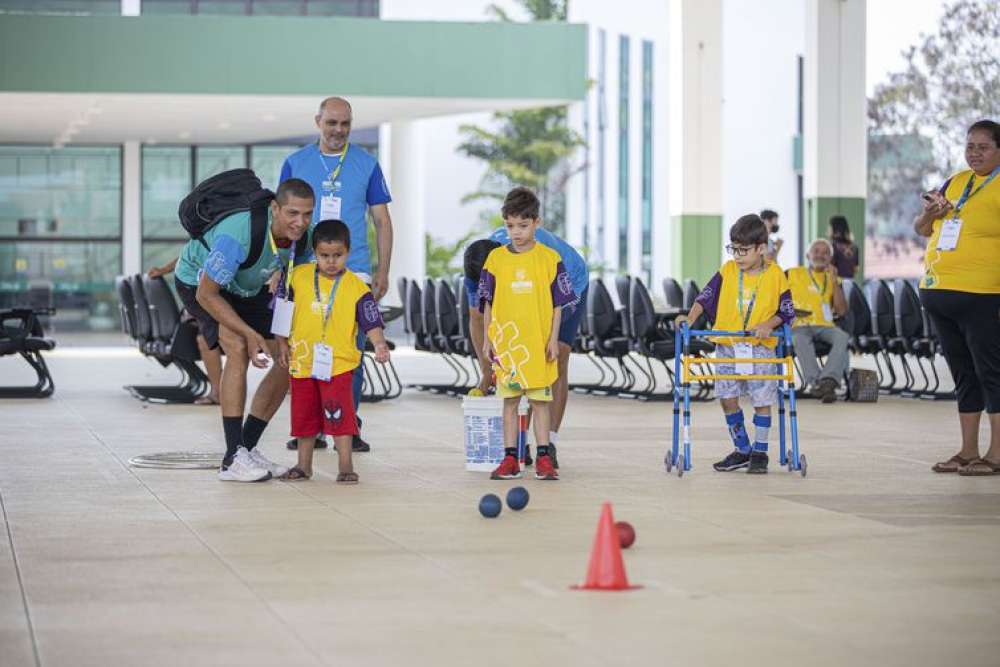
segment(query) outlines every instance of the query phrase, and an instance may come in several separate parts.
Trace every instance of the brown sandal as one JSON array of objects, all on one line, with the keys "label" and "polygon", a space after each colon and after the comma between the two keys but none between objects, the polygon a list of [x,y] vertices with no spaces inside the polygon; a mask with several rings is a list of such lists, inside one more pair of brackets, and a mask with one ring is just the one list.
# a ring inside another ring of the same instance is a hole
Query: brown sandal
[{"label": "brown sandal", "polygon": [[958,470],[958,474],[962,476],[987,476],[1000,475],[1000,464],[981,458],[972,461],[967,465]]},{"label": "brown sandal", "polygon": [[305,473],[302,469],[297,466],[294,466],[288,470],[288,472],[279,479],[286,481],[305,481],[309,480],[311,476]]},{"label": "brown sandal", "polygon": [[343,472],[338,474],[336,479],[336,483],[340,484],[351,485],[359,483],[359,477],[357,473],[353,472]]},{"label": "brown sandal", "polygon": [[976,459],[965,459],[959,455],[955,455],[946,461],[935,463],[931,470],[938,473],[958,473],[962,467],[963,468],[976,461]]}]

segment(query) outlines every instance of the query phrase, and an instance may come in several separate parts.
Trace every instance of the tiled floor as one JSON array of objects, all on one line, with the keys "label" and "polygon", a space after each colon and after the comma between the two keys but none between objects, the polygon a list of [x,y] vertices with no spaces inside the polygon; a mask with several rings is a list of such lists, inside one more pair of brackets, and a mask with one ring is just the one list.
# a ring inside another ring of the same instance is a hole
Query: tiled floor
[{"label": "tiled floor", "polygon": [[[970,479],[930,474],[930,463],[953,452],[958,432],[954,404],[883,398],[877,405],[801,403],[801,440],[811,463],[807,479],[773,468],[766,477],[713,473],[709,464],[727,450],[716,404],[694,405],[695,469],[682,479],[664,474],[661,462],[670,422],[668,405],[573,395],[560,449],[563,479],[556,484],[522,480],[533,495],[526,511],[485,521],[475,509],[480,495],[512,487],[463,470],[461,409],[459,400],[409,391],[398,401],[362,407],[373,451],[356,459],[362,482],[358,487],[334,486],[335,459],[318,453],[318,476],[308,483],[222,484],[210,472],[136,469],[126,463],[135,454],[184,449],[219,449],[220,422],[213,408],[141,405],[120,388],[171,376],[129,350],[67,347],[51,358],[58,391],[50,401],[0,401],[0,490],[5,528],[0,533],[0,666],[31,665],[504,665],[838,665],[999,665],[1000,656],[1000,478]],[[625,555],[629,578],[643,588],[615,594],[571,591],[584,574],[602,500],[637,528],[638,541]],[[396,356],[404,380],[429,379],[442,369],[437,361],[402,351]],[[283,447],[288,418],[287,403],[264,438],[264,449],[273,459],[292,460]],[[1,359],[0,377],[18,376],[15,360]]]}]

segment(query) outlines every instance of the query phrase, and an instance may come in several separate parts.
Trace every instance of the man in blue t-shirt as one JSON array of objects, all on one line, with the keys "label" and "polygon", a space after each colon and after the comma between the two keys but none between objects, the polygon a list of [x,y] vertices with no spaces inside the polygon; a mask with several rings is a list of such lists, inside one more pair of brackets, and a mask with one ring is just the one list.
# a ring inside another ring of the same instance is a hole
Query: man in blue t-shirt
[{"label": "man in blue t-shirt", "polygon": [[[540,226],[534,235],[537,241],[557,252],[569,276],[577,298],[562,308],[562,317],[558,336],[559,346],[558,368],[559,376],[553,386],[553,399],[550,411],[550,446],[555,445],[568,400],[568,367],[573,343],[585,312],[589,281],[589,272],[585,259],[570,244]],[[482,371],[479,391],[485,394],[492,385],[492,370],[490,361],[484,357],[481,350],[484,324],[478,289],[479,275],[486,257],[493,248],[511,243],[506,226],[501,226],[492,233],[488,239],[474,242],[467,249],[465,255],[465,287],[470,309],[470,334]]]},{"label": "man in blue t-shirt", "polygon": [[[290,154],[282,166],[279,183],[294,176],[308,182],[315,193],[316,203],[313,213],[313,226],[323,220],[334,219],[343,221],[349,227],[351,244],[346,267],[368,283],[375,299],[380,300],[387,292],[392,246],[392,225],[388,207],[391,198],[385,178],[377,160],[360,147],[350,145],[349,138],[353,117],[351,105],[341,97],[330,97],[322,101],[315,119],[320,139]],[[368,241],[368,212],[375,224],[378,265],[373,276]],[[356,415],[359,406],[363,381],[363,364],[354,371],[353,386]],[[359,435],[354,435],[353,451],[369,451],[370,447]],[[365,336],[359,331],[358,348],[364,350]],[[295,440],[289,442],[289,447],[295,449]]]},{"label": "man in blue t-shirt", "polygon": [[[274,363],[259,385],[244,424],[248,363],[264,369],[277,352],[271,331],[272,313],[271,307],[272,295],[267,285],[273,275],[304,255],[292,249],[308,241],[308,232],[314,203],[312,188],[303,180],[292,178],[282,183],[269,207],[264,238],[253,238],[250,212],[231,214],[213,226],[199,239],[189,241],[182,250],[175,269],[175,282],[178,294],[188,312],[198,320],[200,330],[210,348],[221,345],[226,356],[219,395],[227,450],[218,475],[221,481],[251,482],[281,476],[288,469],[266,459],[255,447],[268,423],[283,401],[289,385],[287,370]],[[259,256],[250,266],[243,266],[251,257],[252,249],[259,249]]]}]

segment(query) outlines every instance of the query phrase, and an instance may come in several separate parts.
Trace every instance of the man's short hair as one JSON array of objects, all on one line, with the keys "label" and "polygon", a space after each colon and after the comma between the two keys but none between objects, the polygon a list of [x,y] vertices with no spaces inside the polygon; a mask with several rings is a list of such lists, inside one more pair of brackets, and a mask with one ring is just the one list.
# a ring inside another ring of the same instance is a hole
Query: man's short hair
[{"label": "man's short hair", "polygon": [[749,214],[741,217],[734,223],[730,230],[730,241],[734,244],[749,246],[766,245],[769,237],[767,228],[760,216],[753,214]]},{"label": "man's short hair", "polygon": [[807,254],[812,252],[813,247],[819,244],[826,245],[832,255],[834,253],[834,249],[832,243],[828,239],[824,238],[817,238],[810,244],[808,249]]},{"label": "man's short hair", "polygon": [[763,220],[772,220],[778,218],[779,214],[775,211],[770,209],[764,209],[760,212],[759,217]]},{"label": "man's short hair", "polygon": [[989,132],[992,136],[995,144],[1000,147],[1000,123],[987,119],[983,119],[972,124],[967,131],[967,136],[974,131],[980,130]]},{"label": "man's short hair", "polygon": [[313,249],[315,250],[320,242],[338,242],[343,243],[346,249],[350,251],[350,230],[344,222],[334,219],[327,219],[318,223],[313,230],[312,237]]},{"label": "man's short hair", "polygon": [[287,204],[290,197],[294,197],[302,199],[309,199],[315,201],[314,193],[312,187],[304,180],[297,178],[289,178],[282,182],[278,188],[275,197],[279,206],[283,206]]},{"label": "man's short hair", "polygon": [[478,281],[488,255],[496,248],[501,246],[501,244],[490,239],[482,239],[474,242],[467,247],[464,254],[464,274],[466,278],[474,281]]},{"label": "man's short hair", "polygon": [[353,109],[349,101],[339,96],[331,96],[322,100],[319,106],[318,114],[322,116],[324,109],[328,103],[333,103],[337,102],[345,104],[353,118]]},{"label": "man's short hair", "polygon": [[540,205],[540,201],[533,191],[526,187],[520,186],[511,190],[506,196],[501,209],[501,214],[504,219],[515,217],[527,219],[536,219],[539,217]]}]

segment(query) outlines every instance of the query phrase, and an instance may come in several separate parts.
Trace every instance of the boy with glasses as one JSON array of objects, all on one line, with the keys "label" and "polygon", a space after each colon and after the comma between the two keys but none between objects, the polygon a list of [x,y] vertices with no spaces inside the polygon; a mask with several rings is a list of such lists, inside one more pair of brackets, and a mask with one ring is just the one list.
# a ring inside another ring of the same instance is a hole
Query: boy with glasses
[{"label": "boy with glasses", "polygon": [[[753,338],[713,337],[718,357],[744,359],[774,357],[777,340],[772,335],[773,330],[794,320],[794,307],[787,279],[777,264],[767,261],[768,229],[758,215],[742,216],[730,229],[731,244],[726,249],[735,258],[725,263],[704,288],[687,316],[678,318],[678,322],[686,321],[695,322],[705,312],[716,330],[753,332]],[[777,380],[719,380],[715,386],[735,450],[713,466],[718,471],[732,471],[745,467],[750,474],[767,473],[768,432],[771,424],[771,405],[777,400]],[[716,365],[717,374],[775,374],[773,363],[721,363]],[[739,401],[740,395],[749,395],[754,409],[755,438],[752,447],[744,423],[744,417]]]}]

